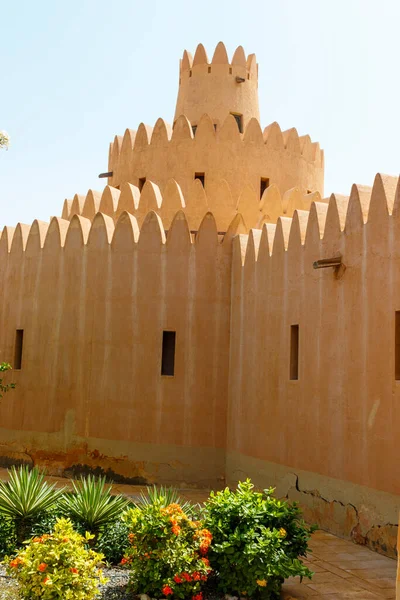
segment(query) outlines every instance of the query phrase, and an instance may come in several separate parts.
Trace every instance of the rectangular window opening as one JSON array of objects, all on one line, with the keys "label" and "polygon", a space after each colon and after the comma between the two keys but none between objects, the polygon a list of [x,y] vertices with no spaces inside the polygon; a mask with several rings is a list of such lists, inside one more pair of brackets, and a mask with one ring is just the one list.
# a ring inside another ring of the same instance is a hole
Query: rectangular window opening
[{"label": "rectangular window opening", "polygon": [[292,325],[290,335],[290,380],[298,380],[299,362],[299,325]]},{"label": "rectangular window opening", "polygon": [[194,178],[200,180],[201,183],[204,188],[205,186],[205,174],[204,172],[202,173],[199,172],[198,174],[196,171]]},{"label": "rectangular window opening", "polygon": [[23,335],[24,331],[21,329],[17,329],[16,332],[15,344],[14,361],[14,369],[18,369],[17,370],[21,369],[22,365],[23,340]]},{"label": "rectangular window opening", "polygon": [[192,125],[192,130],[194,136],[196,134],[197,126],[198,125]]},{"label": "rectangular window opening", "polygon": [[139,178],[138,182],[138,186],[140,192],[141,191],[143,187],[146,182],[146,177],[142,177],[144,178]]},{"label": "rectangular window opening", "polygon": [[260,200],[262,197],[264,192],[269,186],[269,178],[261,178],[260,181]]},{"label": "rectangular window opening", "polygon": [[161,375],[174,376],[175,358],[175,353],[176,331],[163,331],[162,350],[162,354]]},{"label": "rectangular window opening", "polygon": [[400,380],[400,311],[396,311],[395,314],[395,380]]},{"label": "rectangular window opening", "polygon": [[229,74],[232,74],[232,67],[229,67]]},{"label": "rectangular window opening", "polygon": [[235,119],[237,123],[238,127],[240,133],[243,133],[243,125],[242,114],[235,113],[231,113],[232,115]]},{"label": "rectangular window opening", "polygon": [[208,73],[211,73],[211,66],[209,66],[208,69]]}]

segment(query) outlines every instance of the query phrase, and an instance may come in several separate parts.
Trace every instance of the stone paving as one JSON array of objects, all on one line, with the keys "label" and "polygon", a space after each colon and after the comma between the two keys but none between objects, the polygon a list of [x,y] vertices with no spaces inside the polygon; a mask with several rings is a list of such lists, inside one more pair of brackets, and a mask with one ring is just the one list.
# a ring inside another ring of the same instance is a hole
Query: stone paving
[{"label": "stone paving", "polygon": [[[288,579],[283,586],[281,600],[364,600],[395,599],[396,573],[397,561],[378,554],[364,547],[339,538],[321,530],[314,533],[310,542],[312,553],[307,556],[306,564],[315,573],[312,580],[305,579],[301,584],[298,578]],[[146,491],[146,487],[121,484],[113,484],[113,492],[125,494],[135,499],[139,499],[141,491]],[[208,496],[208,490],[186,489],[180,489],[179,493],[182,499],[202,503]],[[57,477],[47,477],[48,481],[55,482],[58,487],[63,486],[71,487],[70,481],[66,479]],[[7,471],[0,468],[0,479],[7,480]]]},{"label": "stone paving", "polygon": [[397,565],[395,560],[380,555],[354,543],[341,539],[323,531],[318,531],[313,534],[310,546],[313,552],[307,558],[306,564],[315,574],[312,580],[304,580],[301,584],[298,578],[287,580],[283,587],[282,600],[348,600],[352,599],[364,600],[395,599],[396,569]]}]

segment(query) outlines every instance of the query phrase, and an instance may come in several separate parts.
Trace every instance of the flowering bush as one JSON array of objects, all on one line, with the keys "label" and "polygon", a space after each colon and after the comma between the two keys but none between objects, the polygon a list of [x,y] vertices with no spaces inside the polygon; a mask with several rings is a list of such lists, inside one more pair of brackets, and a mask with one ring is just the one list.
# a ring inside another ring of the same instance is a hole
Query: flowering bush
[{"label": "flowering bush", "polygon": [[212,492],[205,506],[205,525],[213,532],[213,542],[210,553],[210,564],[216,575],[217,586],[223,592],[242,596],[261,597],[267,599],[280,598],[280,590],[283,579],[290,576],[311,577],[312,573],[301,562],[298,557],[306,554],[308,541],[313,530],[300,519],[300,512],[298,507],[272,497],[272,488],[259,493],[253,491],[251,480],[239,483],[236,491],[225,490],[216,493]]},{"label": "flowering bush", "polygon": [[8,148],[10,141],[10,137],[7,132],[3,130],[4,131],[0,131],[0,149],[3,148]]},{"label": "flowering bush", "polygon": [[158,497],[153,502],[128,510],[123,518],[130,528],[129,538],[130,546],[121,562],[130,568],[130,581],[132,589],[137,593],[145,593],[158,598],[162,596],[179,598],[183,599],[192,596],[192,600],[202,600],[201,584],[205,582],[210,571],[209,561],[207,556],[212,539],[211,534],[200,521],[195,521],[176,502],[165,506],[164,498]]},{"label": "flowering bush", "polygon": [[97,566],[104,556],[93,551],[85,549],[85,543],[91,536],[87,533],[86,538],[75,532],[70,521],[66,519],[59,519],[55,525],[53,533],[33,538],[27,547],[23,550],[9,563],[8,572],[17,579],[20,586],[21,597],[26,599],[39,598],[46,600],[62,599],[67,600],[90,600],[99,594],[98,583],[107,583]]}]

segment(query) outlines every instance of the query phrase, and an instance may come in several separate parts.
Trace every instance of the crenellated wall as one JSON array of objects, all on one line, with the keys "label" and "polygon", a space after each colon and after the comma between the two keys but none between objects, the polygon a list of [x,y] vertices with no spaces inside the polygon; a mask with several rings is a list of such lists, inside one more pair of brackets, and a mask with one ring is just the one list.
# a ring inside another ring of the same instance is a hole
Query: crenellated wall
[{"label": "crenellated wall", "polygon": [[102,193],[91,190],[84,196],[76,194],[72,200],[65,200],[62,213],[62,219],[70,220],[75,215],[80,215],[92,221],[98,211],[110,216],[115,223],[123,211],[127,211],[135,216],[140,226],[149,211],[154,210],[162,219],[164,226],[168,230],[177,211],[183,211],[187,219],[191,231],[197,231],[206,212],[213,212],[219,232],[225,232],[231,222],[238,214],[242,215],[247,230],[252,227],[261,227],[264,222],[275,223],[279,216],[292,216],[295,209],[309,210],[312,202],[327,203],[328,199],[321,199],[319,192],[304,194],[296,187],[289,190],[282,197],[277,186],[273,184],[265,190],[260,201],[259,192],[249,185],[243,187],[238,200],[234,201],[230,187],[224,179],[219,182],[217,195],[213,197],[207,195],[199,180],[191,181],[189,193],[184,196],[181,187],[174,179],[169,179],[162,193],[159,186],[150,180],[146,181],[141,191],[138,187],[129,183],[122,184],[120,190],[111,186],[106,186]]},{"label": "crenellated wall", "polygon": [[[249,229],[237,213],[225,235],[220,235],[213,215],[207,212],[196,232],[190,232],[178,184],[169,181],[166,204],[156,185],[148,181],[140,196],[128,183],[120,191],[107,186],[102,195],[92,191],[64,206],[66,218],[3,229],[0,243],[0,356],[13,363],[16,328],[24,330],[22,369],[11,373],[18,386],[0,406],[0,464],[21,461],[47,466],[51,472],[72,475],[89,470],[108,473],[113,478],[143,483],[152,481],[216,487],[251,476],[258,486],[276,485],[278,494],[300,502],[308,519],[329,530],[390,555],[395,553],[400,492],[396,443],[400,426],[400,384],[395,379],[395,312],[400,309],[400,190],[397,177],[377,175],[373,187],[353,186],[350,197],[334,195],[325,203],[315,194],[312,199],[295,189],[281,198],[277,189],[270,188],[260,210],[262,229]],[[174,378],[160,375],[163,329],[176,331],[176,369]],[[290,379],[290,326],[299,325],[299,378]],[[341,255],[344,268],[314,270],[313,262]],[[151,207],[165,215],[167,236],[160,217]],[[171,219],[173,204],[183,207]]]},{"label": "crenellated wall", "polygon": [[[14,231],[5,227],[0,240],[0,286],[5,291],[0,300],[0,357],[14,363],[15,329],[24,329],[22,368],[11,373],[18,388],[0,406],[0,452],[2,464],[19,461],[45,465],[52,473],[71,475],[89,469],[100,469],[115,478],[135,482],[172,481],[201,486],[219,486],[224,479],[229,346],[231,239],[237,231],[244,231],[240,216],[236,218],[222,241],[218,235],[213,215],[206,214],[196,235],[191,235],[183,212],[177,212],[166,237],[160,218],[152,211],[148,214],[140,229],[134,216],[124,211],[115,225],[109,216],[98,213],[91,224],[87,218],[75,215],[70,221],[53,218],[50,224],[35,221],[31,227],[19,224]],[[160,375],[162,330],[176,330],[175,377]]]},{"label": "crenellated wall", "polygon": [[[258,120],[254,118],[250,120],[243,134],[239,132],[235,118],[229,114],[216,131],[209,115],[201,116],[194,135],[190,121],[182,114],[176,121],[173,130],[162,119],[158,120],[153,129],[141,124],[136,132],[127,128],[123,138],[116,136],[110,148],[108,171],[114,174],[107,182],[113,187],[121,187],[126,182],[139,186],[139,179],[145,178],[158,185],[163,193],[169,179],[175,179],[180,186],[185,197],[191,196],[195,173],[205,173],[205,191],[212,207],[217,206],[220,193],[221,180],[226,180],[232,195],[232,203],[235,208],[244,187],[251,186],[260,197],[260,178],[268,178],[270,185],[276,185],[282,195],[291,188],[298,187],[302,193],[309,191],[323,193],[324,169],[324,155],[317,141],[313,143],[308,135],[299,136],[295,128],[282,132],[277,123],[272,123],[262,131]],[[229,222],[231,215],[224,215],[225,221]]]},{"label": "crenellated wall", "polygon": [[[233,255],[227,471],[228,483],[250,475],[259,486],[276,485],[279,494],[301,502],[308,519],[317,521],[325,528],[392,555],[395,551],[400,494],[400,468],[396,450],[400,426],[400,381],[395,381],[395,311],[400,310],[400,197],[397,177],[377,175],[373,188],[353,186],[350,197],[332,195],[328,204],[313,203],[310,212],[294,210],[293,219],[279,218],[276,227],[268,225],[235,238]],[[292,325],[299,325],[299,380],[290,380],[290,341]],[[312,262],[340,255],[346,268],[344,273],[331,268],[314,270]]]}]

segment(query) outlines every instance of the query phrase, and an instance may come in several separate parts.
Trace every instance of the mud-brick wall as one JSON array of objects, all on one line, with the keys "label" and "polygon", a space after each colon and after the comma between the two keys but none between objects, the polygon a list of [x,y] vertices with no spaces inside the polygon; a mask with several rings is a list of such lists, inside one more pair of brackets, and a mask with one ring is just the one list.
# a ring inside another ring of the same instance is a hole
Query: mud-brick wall
[{"label": "mud-brick wall", "polygon": [[[35,221],[31,228],[20,224],[15,231],[4,229],[0,242],[0,354],[3,360],[14,361],[16,329],[23,329],[22,369],[12,372],[17,388],[0,405],[0,463],[19,461],[46,465],[50,472],[69,475],[88,470],[103,471],[116,478],[141,483],[153,481],[218,486],[224,479],[225,459],[229,342],[232,230],[221,243],[212,215],[206,215],[194,241],[191,237],[184,214],[178,212],[166,239],[162,224],[156,213],[149,213],[140,232],[134,217],[124,212],[115,227],[111,218],[99,213],[91,224],[89,220],[76,216],[70,222],[54,218],[49,225]],[[162,330],[176,330],[175,377],[161,376]]]},{"label": "mud-brick wall", "polygon": [[[313,203],[310,214],[296,210],[292,219],[280,218],[276,228],[265,226],[262,233],[252,230],[248,236],[239,236],[234,240],[227,464],[227,478],[230,483],[250,475],[258,486],[276,485],[278,494],[301,502],[308,519],[335,533],[349,537],[389,554],[394,554],[400,497],[400,464],[397,449],[400,432],[400,381],[395,380],[395,312],[400,310],[400,196],[395,197],[396,179],[377,175],[372,191],[354,186],[350,198],[332,196],[329,207]],[[299,380],[290,380],[290,335],[292,325],[299,325]],[[344,273],[331,268],[314,270],[312,262],[341,254],[346,269]]]}]

